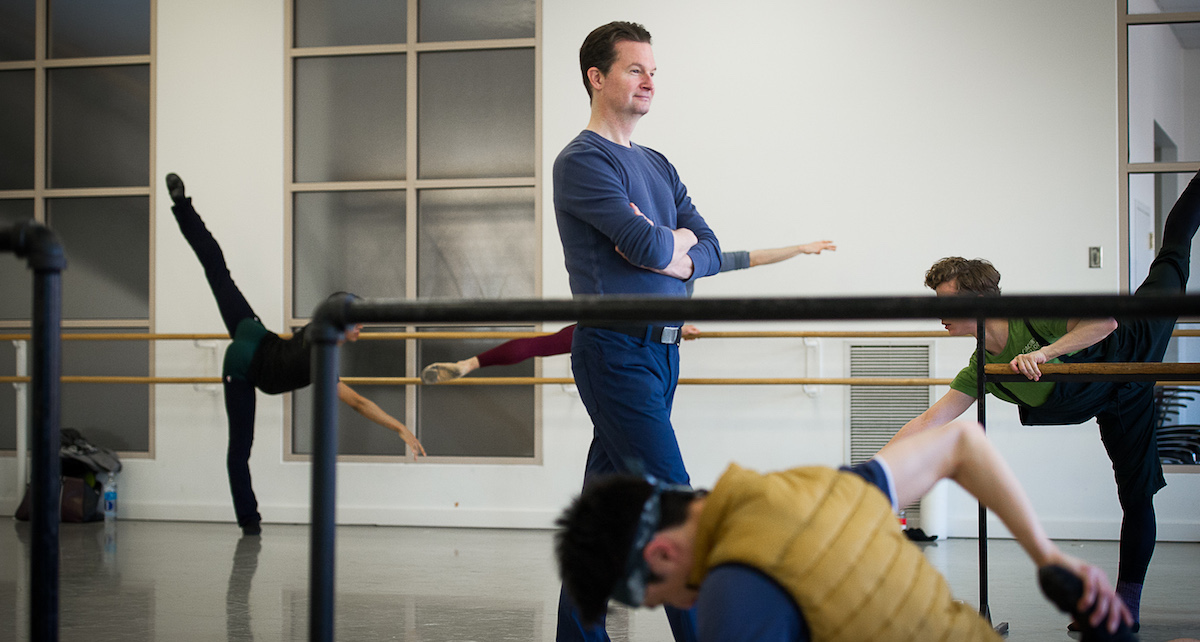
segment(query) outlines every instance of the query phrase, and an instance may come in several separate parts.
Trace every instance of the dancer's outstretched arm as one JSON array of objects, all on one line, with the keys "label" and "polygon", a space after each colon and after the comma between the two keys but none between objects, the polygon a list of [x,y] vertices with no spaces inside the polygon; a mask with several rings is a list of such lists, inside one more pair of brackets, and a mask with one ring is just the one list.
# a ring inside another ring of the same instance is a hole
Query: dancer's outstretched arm
[{"label": "dancer's outstretched arm", "polygon": [[830,240],[821,240],[810,243],[777,248],[751,250],[749,254],[750,262],[749,267],[753,267],[780,262],[794,257],[800,254],[819,254],[823,251],[836,251],[836,245]]},{"label": "dancer's outstretched arm", "polygon": [[424,448],[412,432],[402,423],[381,409],[378,405],[359,394],[346,384],[338,381],[338,398],[365,417],[378,424],[396,432],[408,445],[412,450],[414,458],[419,455],[426,455]]},{"label": "dancer's outstretched arm", "polygon": [[1105,621],[1110,631],[1115,631],[1120,620],[1132,625],[1132,617],[1103,570],[1063,553],[1045,534],[1028,498],[1011,470],[976,422],[957,421],[887,444],[876,456],[886,462],[893,475],[898,505],[904,506],[921,497],[940,479],[953,479],[1001,519],[1037,566],[1060,565],[1075,573],[1085,584],[1079,607],[1083,612],[1096,605],[1091,617],[1093,627]]}]

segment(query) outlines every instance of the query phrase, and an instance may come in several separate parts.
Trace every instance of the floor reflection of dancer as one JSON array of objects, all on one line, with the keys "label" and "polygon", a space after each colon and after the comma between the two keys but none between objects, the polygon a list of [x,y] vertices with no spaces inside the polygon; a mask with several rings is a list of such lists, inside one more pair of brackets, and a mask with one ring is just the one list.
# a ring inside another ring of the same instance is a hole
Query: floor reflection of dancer
[{"label": "floor reflection of dancer", "polygon": [[261,545],[261,538],[243,536],[237,543],[227,589],[226,601],[227,639],[232,640],[253,642],[254,638],[251,622],[250,594],[252,580],[256,572]]},{"label": "floor reflection of dancer", "polygon": [[[271,395],[288,392],[310,385],[310,347],[306,337],[308,325],[296,331],[290,339],[283,339],[266,329],[231,277],[221,249],[193,207],[180,177],[173,173],[167,175],[166,182],[173,204],[172,211],[183,235],[199,259],[227,330],[233,340],[225,352],[222,371],[223,387],[229,434],[227,469],[238,524],[246,535],[258,535],[261,531],[261,519],[251,481],[249,458],[253,442],[256,405],[255,388]],[[414,434],[402,423],[339,380],[338,398],[367,418],[397,433],[408,445],[414,456],[426,453]],[[344,332],[347,341],[356,341],[361,330],[361,324]]]},{"label": "floor reflection of dancer", "polygon": [[[422,380],[427,384],[442,383],[460,378],[480,368],[495,366],[513,365],[534,357],[544,357],[570,353],[573,335],[576,325],[572,324],[550,335],[510,340],[475,356],[455,362],[437,362],[426,366],[422,372]],[[721,272],[738,270],[781,262],[802,254],[819,254],[823,251],[836,251],[836,245],[827,239],[804,244],[777,248],[722,253]],[[699,331],[695,326],[685,325],[682,330],[684,340],[690,340],[699,337]]]}]

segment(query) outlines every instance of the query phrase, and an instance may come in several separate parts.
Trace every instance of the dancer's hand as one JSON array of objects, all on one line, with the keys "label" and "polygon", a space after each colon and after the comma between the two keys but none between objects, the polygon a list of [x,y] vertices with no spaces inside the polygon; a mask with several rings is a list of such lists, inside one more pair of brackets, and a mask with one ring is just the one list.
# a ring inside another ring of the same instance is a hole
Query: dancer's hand
[{"label": "dancer's hand", "polygon": [[1047,362],[1048,360],[1045,354],[1040,350],[1034,352],[1019,355],[1010,362],[1010,367],[1014,373],[1019,373],[1025,376],[1032,381],[1039,381],[1041,373],[1039,365]]},{"label": "dancer's hand", "polygon": [[819,241],[815,241],[807,244],[800,245],[800,252],[804,254],[819,254],[823,251],[836,251],[837,247],[832,241],[826,240]]},{"label": "dancer's hand", "polygon": [[419,440],[415,436],[407,427],[401,425],[401,430],[398,431],[399,436],[403,439],[410,449],[412,454],[414,462],[418,456],[427,456],[426,452]]},{"label": "dancer's hand", "polygon": [[1114,633],[1122,621],[1130,627],[1133,623],[1133,618],[1127,607],[1115,591],[1114,587],[1103,570],[1082,560],[1059,552],[1048,562],[1068,569],[1083,582],[1082,594],[1076,606],[1079,613],[1086,613],[1091,610],[1087,622],[1094,628],[1104,627],[1109,633]]}]

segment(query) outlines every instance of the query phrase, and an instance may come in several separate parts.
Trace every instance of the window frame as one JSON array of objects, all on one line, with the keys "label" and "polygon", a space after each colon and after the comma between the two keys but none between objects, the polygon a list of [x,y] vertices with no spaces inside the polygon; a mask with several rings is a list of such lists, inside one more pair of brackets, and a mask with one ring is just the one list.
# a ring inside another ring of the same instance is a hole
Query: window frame
[{"label": "window frame", "polygon": [[[406,43],[296,47],[296,0],[285,1],[285,63],[284,256],[284,296],[285,320],[289,329],[298,329],[310,320],[296,314],[294,307],[295,254],[294,249],[295,195],[311,192],[402,190],[405,195],[405,299],[417,299],[418,275],[418,195],[422,190],[519,187],[534,189],[535,248],[543,247],[542,219],[542,0],[535,0],[534,36],[526,38],[419,42],[419,0],[407,0]],[[420,178],[418,169],[419,133],[418,67],[421,54],[434,52],[479,51],[501,49],[532,49],[534,61],[533,175],[503,178]],[[400,180],[297,182],[295,172],[295,83],[296,61],[302,58],[363,55],[404,54],[406,72],[405,111],[406,127],[405,178]],[[534,454],[530,457],[501,457],[445,455],[421,457],[418,461],[432,463],[541,465],[543,456],[542,405],[541,386],[534,386],[533,428]],[[399,418],[420,438],[417,409],[421,364],[417,362],[418,339],[405,339],[405,362],[403,376],[417,379],[405,389],[405,416]],[[284,461],[311,461],[311,456],[294,450],[293,394],[287,393],[284,405]],[[338,461],[378,463],[413,461],[411,455],[403,457],[384,455],[338,455]],[[543,285],[543,254],[539,249],[533,258],[534,296],[541,296]],[[418,333],[424,326],[409,324],[401,329],[406,332]],[[541,377],[541,361],[534,364],[534,375]],[[435,324],[442,329],[451,324]]]},{"label": "window frame", "polygon": [[[148,245],[147,265],[148,275],[148,309],[146,318],[104,319],[81,319],[63,318],[61,324],[64,331],[91,329],[102,330],[123,328],[153,334],[155,330],[156,248],[155,239],[156,183],[157,63],[157,0],[149,0],[149,50],[147,54],[62,58],[49,57],[50,0],[35,0],[34,55],[32,60],[0,61],[0,71],[34,71],[33,189],[0,190],[0,200],[33,200],[33,221],[45,225],[49,200],[83,198],[146,197]],[[47,183],[49,167],[49,93],[48,77],[51,70],[117,66],[148,66],[148,169],[145,185],[116,187],[50,188]],[[119,451],[121,457],[129,459],[154,459],[156,451],[156,429],[155,420],[156,388],[148,386],[147,450]],[[31,329],[32,320],[0,320],[0,333],[24,333]],[[155,342],[149,341],[147,375],[156,376]],[[16,455],[17,450],[0,450],[0,456]],[[112,385],[99,383],[86,385]],[[21,440],[18,436],[18,451]]]},{"label": "window frame", "polygon": [[1130,293],[1132,285],[1130,281],[1130,241],[1129,182],[1131,175],[1138,174],[1193,173],[1200,170],[1200,161],[1180,162],[1131,162],[1129,139],[1130,132],[1129,113],[1129,31],[1132,26],[1194,22],[1200,22],[1200,11],[1165,13],[1129,13],[1127,0],[1116,0],[1117,22],[1117,60],[1118,64],[1117,83],[1118,122],[1119,128],[1118,139],[1119,205],[1121,214],[1119,218],[1120,260],[1120,292]]}]

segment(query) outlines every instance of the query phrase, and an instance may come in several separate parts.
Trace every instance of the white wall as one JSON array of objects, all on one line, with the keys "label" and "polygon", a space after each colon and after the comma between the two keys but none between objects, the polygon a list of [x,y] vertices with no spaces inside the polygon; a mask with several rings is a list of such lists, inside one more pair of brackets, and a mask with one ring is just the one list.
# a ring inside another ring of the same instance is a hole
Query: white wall
[{"label": "white wall", "polygon": [[[756,1],[733,4],[676,0],[590,2],[543,0],[543,175],[547,177],[557,151],[586,124],[588,109],[576,62],[579,43],[593,27],[616,18],[641,21],[654,33],[659,94],[634,139],[668,154],[726,249],[746,249],[826,238],[838,241],[838,252],[716,278],[698,285],[698,296],[920,294],[923,271],[942,255],[987,256],[1003,271],[1006,292],[1116,292],[1118,239],[1115,16],[1109,3],[1022,0],[984,7],[949,0],[828,2]],[[278,0],[193,2],[158,0],[157,176],[179,172],[226,252],[235,277],[269,327],[283,326],[283,3]],[[573,391],[548,386],[544,395],[544,465],[342,464],[339,468],[339,520],[358,523],[546,527],[578,487],[591,431],[587,415]],[[791,388],[680,388],[675,409],[677,432],[695,484],[710,485],[730,459],[758,468],[839,462],[844,458],[845,390],[829,387],[813,398]],[[132,518],[233,520],[224,471],[225,426],[219,392],[161,385],[156,391],[156,458],[127,461],[121,484],[122,510]],[[1028,487],[1053,536],[1116,538],[1119,516],[1111,474],[1094,427],[1020,428],[1011,408],[992,403],[991,433]],[[156,329],[162,332],[216,332],[222,329],[199,269],[174,227],[165,192],[156,202]],[[260,395],[252,474],[266,521],[304,522],[308,518],[309,465],[283,461],[283,398]],[[802,375],[800,341],[742,340],[685,344],[683,376]],[[1158,502],[1160,538],[1200,539],[1200,476],[1172,475]],[[157,367],[161,375],[213,374],[215,357],[208,348],[173,343],[158,346]],[[544,296],[569,297],[547,181],[544,196]],[[950,377],[966,360],[969,340],[940,341],[936,376]],[[950,535],[974,534],[974,505],[951,492]],[[826,339],[821,375],[842,375],[843,343]],[[1086,269],[1087,246],[1102,245],[1110,258],[1103,270]],[[938,329],[935,321],[856,324],[852,327]],[[566,358],[545,359],[545,376],[567,375]]]}]

